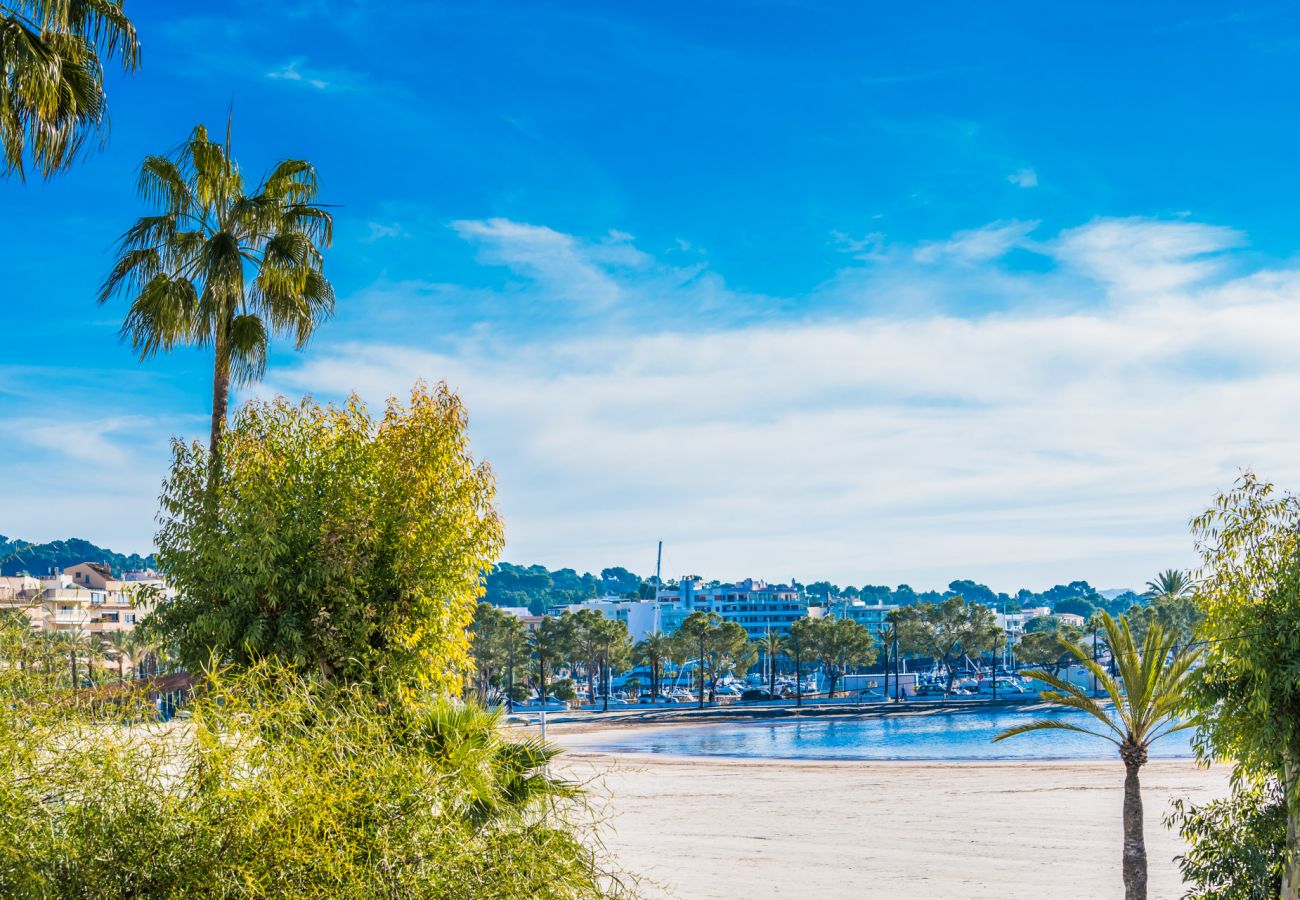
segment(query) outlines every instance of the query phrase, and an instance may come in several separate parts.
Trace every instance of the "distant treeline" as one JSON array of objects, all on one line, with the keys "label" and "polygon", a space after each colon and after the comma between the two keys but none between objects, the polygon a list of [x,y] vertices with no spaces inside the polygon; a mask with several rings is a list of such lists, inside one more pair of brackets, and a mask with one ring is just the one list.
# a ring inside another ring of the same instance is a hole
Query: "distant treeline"
[{"label": "distant treeline", "polygon": [[[917,591],[905,584],[892,588],[883,585],[839,586],[827,581],[799,584],[810,598],[852,599],[861,597],[865,602],[906,605],[927,601],[933,603],[956,594],[1004,612],[1047,606],[1059,613],[1073,613],[1086,617],[1098,609],[1121,614],[1142,599],[1129,590],[1108,600],[1086,581],[1075,581],[1040,592],[1022,589],[1012,595],[995,591],[970,579],[950,582],[946,591]],[[536,614],[550,607],[600,596],[615,596],[652,598],[656,592],[653,578],[644,579],[622,567],[605,568],[597,575],[577,572],[569,567],[550,571],[543,565],[522,566],[502,561],[487,576],[487,601],[500,606],[526,607]]]},{"label": "distant treeline", "polygon": [[124,571],[152,568],[154,563],[152,555],[143,557],[138,554],[120,554],[98,546],[86,540],[77,538],[34,544],[0,535],[0,575],[12,575],[25,574],[40,576],[49,574],[52,569],[61,569],[84,562],[106,563],[116,575]]}]

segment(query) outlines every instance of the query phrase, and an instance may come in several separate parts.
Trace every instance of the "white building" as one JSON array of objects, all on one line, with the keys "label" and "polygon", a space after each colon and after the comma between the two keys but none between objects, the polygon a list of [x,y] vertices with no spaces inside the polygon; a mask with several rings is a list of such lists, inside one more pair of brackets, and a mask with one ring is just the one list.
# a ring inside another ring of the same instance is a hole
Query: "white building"
[{"label": "white building", "polygon": [[798,588],[785,585],[771,585],[753,578],[730,584],[706,586],[702,580],[682,579],[676,587],[659,588],[655,599],[661,608],[660,615],[664,633],[672,633],[691,612],[702,611],[717,613],[724,621],[735,622],[743,627],[751,639],[760,638],[770,632],[789,633],[791,623],[808,615],[808,603]]},{"label": "white building", "polygon": [[550,609],[547,614],[560,616],[563,612],[590,609],[599,612],[607,618],[623,622],[633,640],[637,642],[653,632],[668,630],[664,628],[661,604],[653,600],[631,599],[616,597],[602,597]]}]

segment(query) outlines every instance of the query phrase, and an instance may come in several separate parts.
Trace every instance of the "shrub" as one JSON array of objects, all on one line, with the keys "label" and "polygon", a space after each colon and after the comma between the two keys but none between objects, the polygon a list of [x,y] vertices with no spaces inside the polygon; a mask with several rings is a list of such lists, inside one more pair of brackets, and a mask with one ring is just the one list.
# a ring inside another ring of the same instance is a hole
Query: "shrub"
[{"label": "shrub", "polygon": [[581,898],[625,895],[629,891],[602,855],[579,789],[547,773],[556,750],[538,741],[512,742],[501,737],[496,714],[452,700],[392,706],[366,687],[329,685],[263,662],[243,672],[214,672],[200,683],[186,719],[163,724],[148,720],[143,704],[72,704],[65,693],[6,703],[0,713],[0,895],[19,897],[244,897]]},{"label": "shrub", "polygon": [[280,399],[245,404],[223,436],[220,468],[214,470],[204,447],[175,443],[172,470],[163,492],[157,559],[179,596],[157,608],[149,623],[192,671],[216,658],[242,664],[272,656],[324,678],[451,694],[459,691],[469,667],[467,632],[482,585],[482,572],[493,564],[502,546],[502,525],[493,507],[494,487],[490,470],[469,455],[466,413],[459,399],[440,384],[433,391],[417,384],[406,407],[392,399],[378,424],[354,395],[343,408]]}]

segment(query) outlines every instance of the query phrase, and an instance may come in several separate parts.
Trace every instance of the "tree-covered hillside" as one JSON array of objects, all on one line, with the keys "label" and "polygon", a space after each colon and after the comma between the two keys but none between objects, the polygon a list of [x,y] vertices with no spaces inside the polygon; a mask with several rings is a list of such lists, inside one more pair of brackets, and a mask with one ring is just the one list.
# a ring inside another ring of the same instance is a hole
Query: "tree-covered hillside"
[{"label": "tree-covered hillside", "polygon": [[153,567],[153,556],[143,557],[138,554],[123,554],[102,548],[84,539],[72,538],[40,544],[34,544],[0,535],[0,575],[28,574],[37,576],[49,574],[52,569],[60,569],[83,562],[106,563],[115,574],[128,570],[136,570]]},{"label": "tree-covered hillside", "polygon": [[[905,584],[892,588],[883,585],[839,586],[827,581],[798,584],[812,601],[860,598],[869,603],[878,602],[905,606],[921,602],[937,603],[955,594],[1004,612],[1047,606],[1059,613],[1072,613],[1087,617],[1097,609],[1119,614],[1143,600],[1130,590],[1107,599],[1086,581],[1075,581],[1038,592],[1023,588],[1013,594],[1002,593],[970,580],[955,580],[943,591],[917,591]],[[501,606],[526,607],[537,614],[551,607],[571,603],[598,596],[611,596],[652,598],[655,593],[653,578],[644,579],[622,567],[605,568],[598,576],[568,568],[549,570],[543,565],[524,566],[501,562],[486,577],[486,601]]]}]

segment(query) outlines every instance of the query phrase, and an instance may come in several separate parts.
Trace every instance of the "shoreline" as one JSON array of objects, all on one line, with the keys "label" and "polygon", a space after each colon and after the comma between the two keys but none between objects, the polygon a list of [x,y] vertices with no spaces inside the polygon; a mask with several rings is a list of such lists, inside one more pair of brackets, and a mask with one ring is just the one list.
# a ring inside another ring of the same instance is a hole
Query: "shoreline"
[{"label": "shoreline", "polygon": [[[761,759],[600,752],[568,748],[557,765],[570,777],[587,785],[604,816],[602,839],[625,868],[648,879],[649,896],[693,900],[730,900],[735,897],[920,900],[944,897],[1032,900],[1054,897],[1100,900],[1120,895],[1121,816],[1124,770],[1119,760],[931,760]],[[1174,857],[1184,849],[1180,838],[1161,822],[1175,797],[1200,802],[1227,793],[1227,767],[1203,767],[1188,759],[1156,759],[1142,769],[1151,900],[1180,898],[1183,890]]]}]

